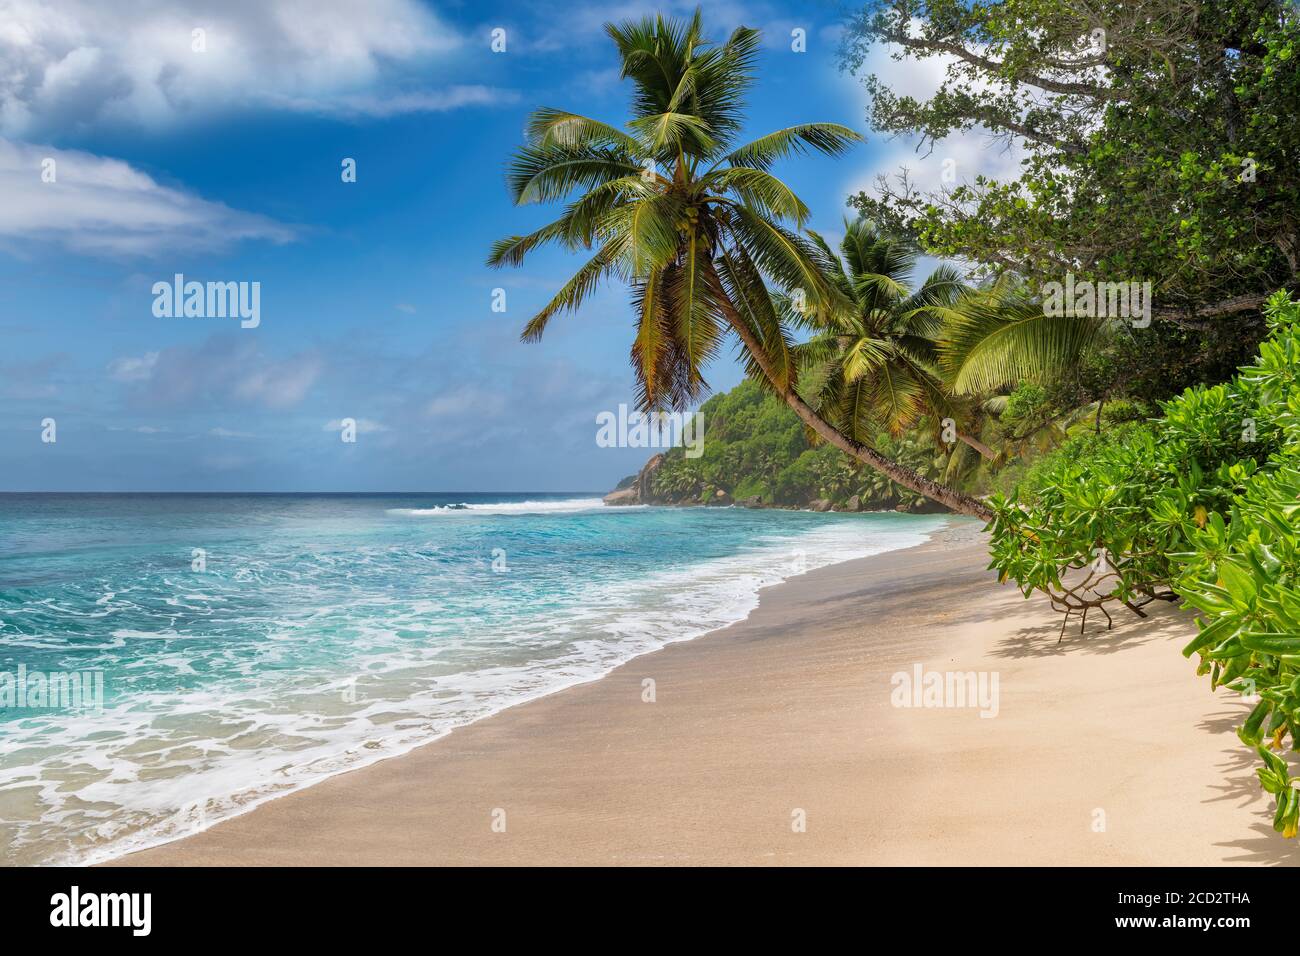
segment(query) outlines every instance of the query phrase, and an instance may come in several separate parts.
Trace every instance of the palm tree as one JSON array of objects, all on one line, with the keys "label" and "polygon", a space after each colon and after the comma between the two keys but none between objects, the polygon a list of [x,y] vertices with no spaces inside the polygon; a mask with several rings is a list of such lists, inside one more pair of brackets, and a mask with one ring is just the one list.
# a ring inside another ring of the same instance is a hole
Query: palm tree
[{"label": "palm tree", "polygon": [[889,475],[892,479],[959,512],[989,518],[992,514],[982,502],[925,478],[838,431],[799,396],[790,335],[773,306],[764,276],[786,290],[802,289],[812,311],[842,308],[841,297],[818,267],[810,243],[798,234],[809,214],[806,205],[769,170],[778,159],[810,150],[837,156],[862,137],[846,127],[829,123],[801,123],[736,146],[759,45],[759,32],[742,26],[721,46],[703,39],[699,9],[688,23],[658,17],[605,25],[622,58],[622,77],[633,80],[632,117],[625,130],[566,110],[542,108],[530,117],[527,142],[514,156],[506,177],[516,204],[562,200],[579,191],[558,219],[532,233],[497,241],[488,260],[491,266],[519,265],[530,251],[548,242],[594,254],[524,328],[524,341],[539,340],[555,313],[576,310],[603,278],[614,277],[630,286],[638,326],[631,351],[641,409],[684,408],[708,388],[701,370],[720,350],[728,329],[739,337],[749,373],[782,397],[810,429],[851,456]]},{"label": "palm tree", "polygon": [[1070,315],[1047,315],[1039,300],[1014,274],[1004,273],[985,287],[966,291],[954,308],[945,313],[936,356],[942,375],[957,395],[985,394],[1026,381],[1040,384],[1070,374],[1093,348],[1101,345],[1109,335],[1118,333],[1116,320]]},{"label": "palm tree", "polygon": [[[810,231],[818,265],[849,306],[843,310],[806,314],[789,296],[777,296],[780,309],[791,323],[809,326],[814,333],[808,342],[794,347],[801,371],[801,392],[821,415],[851,439],[864,442],[884,428],[895,438],[915,426],[920,418],[928,415],[936,425],[944,419],[965,424],[977,418],[977,406],[953,394],[942,378],[937,363],[937,335],[969,292],[956,268],[941,264],[914,293],[905,284],[916,264],[917,256],[905,243],[880,233],[869,220],[861,219],[846,223],[838,257],[820,235]],[[957,428],[956,437],[988,459],[995,453],[977,438]]]}]

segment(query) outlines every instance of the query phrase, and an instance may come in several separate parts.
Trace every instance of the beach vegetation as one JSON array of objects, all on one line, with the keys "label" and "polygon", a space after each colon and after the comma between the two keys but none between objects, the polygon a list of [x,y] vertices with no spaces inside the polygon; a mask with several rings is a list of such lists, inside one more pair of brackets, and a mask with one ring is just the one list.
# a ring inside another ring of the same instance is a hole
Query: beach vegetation
[{"label": "beach vegetation", "polygon": [[[832,444],[815,442],[797,416],[768,390],[753,381],[744,381],[729,391],[711,396],[700,409],[710,424],[705,434],[703,453],[698,459],[689,459],[679,447],[669,450],[651,478],[650,501],[669,504],[743,503],[751,506],[806,508],[821,500],[836,510],[929,510],[929,500],[847,456]],[[939,479],[947,470],[947,455],[927,437],[908,434],[896,437],[883,430],[872,433],[872,442],[916,472]]]},{"label": "beach vegetation", "polygon": [[1184,650],[1213,688],[1224,687],[1250,697],[1255,704],[1237,734],[1261,754],[1260,783],[1278,802],[1274,828],[1288,836],[1296,835],[1300,798],[1278,750],[1300,746],[1300,302],[1277,292],[1264,307],[1270,334],[1261,345],[1258,357],[1229,382],[1195,387],[1160,405],[1160,414],[1148,423],[1130,421],[1092,436],[1080,436],[1035,464],[1010,496],[994,495],[990,566],[1028,595],[1042,593],[1069,618],[1095,610],[1109,618],[1108,606],[1125,606],[1138,613],[1154,599],[1176,600],[1197,613],[1197,634]]},{"label": "beach vegetation", "polygon": [[[1260,309],[1272,291],[1300,280],[1300,164],[1300,127],[1293,121],[1300,96],[1300,17],[1290,0],[1150,0],[1080,4],[1025,0],[973,4],[962,0],[870,0],[844,31],[842,64],[865,79],[871,126],[881,134],[918,137],[920,157],[960,165],[947,137],[979,128],[1018,152],[996,177],[966,173],[922,187],[905,171],[881,174],[873,189],[854,195],[849,203],[888,230],[912,237],[927,254],[967,261],[991,276],[1013,275],[1034,291],[1072,275],[1079,281],[1151,280],[1156,301],[1151,323],[1201,331],[1219,325],[1260,335]],[[944,77],[933,95],[917,96],[894,88],[884,48],[895,59],[937,67]]]},{"label": "beach vegetation", "polygon": [[864,218],[845,222],[845,234],[838,256],[818,233],[809,232],[817,265],[841,294],[843,308],[803,314],[785,296],[778,296],[779,307],[792,326],[808,328],[811,336],[793,349],[801,370],[801,390],[809,404],[842,432],[856,440],[873,441],[880,431],[896,438],[927,421],[938,437],[943,422],[949,422],[953,440],[959,440],[988,458],[995,453],[974,435],[983,424],[979,404],[955,393],[940,369],[940,336],[951,324],[962,320],[962,308],[978,293],[965,285],[961,273],[951,265],[941,265],[913,290],[909,285],[918,261],[914,246],[888,235]]},{"label": "beach vegetation", "polygon": [[845,295],[824,273],[815,243],[801,233],[810,213],[805,203],[771,171],[779,161],[808,152],[838,157],[863,138],[854,130],[836,123],[802,122],[741,143],[745,99],[753,85],[761,37],[756,30],[740,26],[721,44],[706,39],[699,10],[687,21],[657,16],[605,26],[621,57],[621,78],[632,81],[631,118],[622,127],[566,110],[545,107],[531,114],[526,141],[510,162],[506,179],[516,204],[568,202],[559,218],[535,231],[497,241],[487,261],[493,266],[519,266],[534,249],[551,243],[588,256],[586,263],[524,327],[524,340],[540,340],[554,315],[576,310],[602,281],[613,279],[629,287],[637,325],[630,352],[641,409],[686,408],[706,391],[705,366],[719,354],[729,333],[739,340],[748,372],[789,407],[805,427],[858,462],[883,473],[895,483],[961,513],[988,518],[988,508],[978,499],[914,471],[858,438],[844,434],[801,397],[792,330],[773,305],[772,289],[798,298],[802,309],[813,315],[843,311]]}]

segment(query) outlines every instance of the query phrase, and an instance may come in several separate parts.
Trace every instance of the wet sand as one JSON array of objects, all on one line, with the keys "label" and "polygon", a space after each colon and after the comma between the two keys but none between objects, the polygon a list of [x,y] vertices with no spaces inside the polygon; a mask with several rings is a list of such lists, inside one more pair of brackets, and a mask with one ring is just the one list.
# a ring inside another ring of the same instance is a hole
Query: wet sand
[{"label": "wet sand", "polygon": [[[116,865],[828,864],[1113,865],[1287,864],[1300,860],[1300,851],[1271,830],[1271,804],[1252,774],[1257,758],[1231,732],[1246,706],[1226,693],[1213,694],[1179,651],[1195,628],[1186,614],[1160,603],[1146,622],[1121,609],[1111,632],[1093,620],[1082,637],[1074,624],[1058,645],[1060,619],[1043,603],[994,584],[977,526],[962,521],[923,546],[821,569],[763,591],[759,608],[742,623],[631,661],[608,676],[502,712],[401,757],[333,778],[181,840],[121,858]],[[997,716],[980,717],[980,707],[895,707],[896,673],[912,674],[919,663],[925,672],[974,672],[997,680]]]}]

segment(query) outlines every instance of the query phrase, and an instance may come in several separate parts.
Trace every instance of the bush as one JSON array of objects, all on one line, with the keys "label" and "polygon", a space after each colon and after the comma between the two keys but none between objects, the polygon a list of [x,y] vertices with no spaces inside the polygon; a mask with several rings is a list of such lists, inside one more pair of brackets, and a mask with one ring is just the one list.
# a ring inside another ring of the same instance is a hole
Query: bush
[{"label": "bush", "polygon": [[[1300,798],[1283,760],[1274,753],[1289,734],[1292,750],[1300,749],[1300,537],[1295,523],[1300,507],[1300,305],[1279,292],[1266,307],[1271,331],[1256,361],[1228,384],[1194,387],[1161,406],[1163,415],[1149,425],[1131,424],[1108,430],[1091,442],[1081,435],[1033,467],[1010,498],[994,496],[991,555],[1002,580],[1014,579],[1027,597],[1039,590],[1067,614],[1119,600],[1135,608],[1168,592],[1198,611],[1198,635],[1183,653],[1200,655],[1199,673],[1209,675],[1211,683],[1260,697],[1238,734],[1265,760],[1259,772],[1262,787],[1278,799],[1274,827],[1288,837],[1296,835]],[[1071,570],[1084,570],[1085,587],[1063,581]]]},{"label": "bush", "polygon": [[1117,425],[1123,423],[1145,421],[1153,417],[1155,409],[1144,401],[1125,398],[1119,398],[1105,403],[1102,409],[1102,420],[1105,425]]},{"label": "bush", "polygon": [[1136,442],[1143,443],[1151,434],[1151,427],[1146,423],[1126,422],[1096,432],[1089,428],[1069,438],[1056,448],[1043,454],[1026,465],[1012,485],[1013,493],[1029,500],[1036,500],[1037,490],[1051,484],[1051,476],[1070,464],[1108,453],[1113,449],[1122,449],[1125,445]]}]

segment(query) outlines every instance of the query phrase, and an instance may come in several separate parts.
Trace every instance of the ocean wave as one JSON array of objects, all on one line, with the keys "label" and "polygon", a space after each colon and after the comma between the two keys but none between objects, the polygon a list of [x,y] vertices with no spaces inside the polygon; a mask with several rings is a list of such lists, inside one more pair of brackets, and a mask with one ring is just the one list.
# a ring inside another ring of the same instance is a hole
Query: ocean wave
[{"label": "ocean wave", "polygon": [[[19,760],[0,775],[0,793],[15,799],[36,789],[9,853],[9,862],[93,863],[192,834],[289,792],[412,750],[501,710],[599,678],[640,655],[737,623],[758,607],[760,589],[818,567],[922,543],[943,519],[884,516],[824,516],[647,509],[631,528],[542,516],[508,533],[498,522],[458,525],[441,533],[408,529],[395,548],[390,524],[378,540],[354,541],[317,553],[294,539],[253,560],[261,578],[255,587],[209,574],[202,589],[176,580],[176,595],[217,601],[223,616],[155,601],[118,612],[136,623],[147,610],[156,626],[116,623],[96,633],[131,647],[124,670],[110,671],[104,712],[87,717],[49,714],[10,728],[12,753],[49,753],[51,762]],[[509,513],[541,505],[574,511],[603,507],[597,498],[477,506],[479,516],[505,506]],[[495,575],[478,563],[488,548],[511,540],[510,563],[523,576]],[[436,546],[458,556],[454,565],[429,568],[415,557]],[[339,562],[345,556],[370,575],[342,586]],[[530,578],[527,549],[542,541],[546,564]],[[709,557],[692,559],[688,542],[711,543]],[[67,765],[77,766],[77,780],[68,780]]]},{"label": "ocean wave", "polygon": [[411,516],[443,516],[463,514],[483,515],[488,514],[545,514],[597,510],[606,507],[601,498],[574,499],[492,503],[456,503],[428,508],[397,508],[387,509],[388,514]]}]

